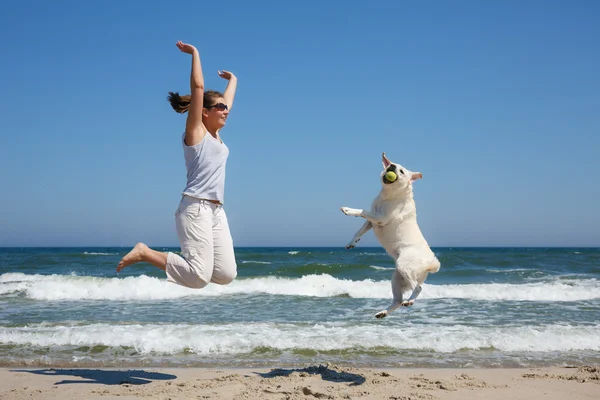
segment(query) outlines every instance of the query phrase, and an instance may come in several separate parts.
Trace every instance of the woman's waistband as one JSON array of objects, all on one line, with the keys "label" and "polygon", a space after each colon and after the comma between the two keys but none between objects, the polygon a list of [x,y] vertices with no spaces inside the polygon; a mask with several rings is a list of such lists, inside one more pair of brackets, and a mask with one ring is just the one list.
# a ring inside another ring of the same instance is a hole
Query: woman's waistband
[{"label": "woman's waistband", "polygon": [[187,197],[190,199],[192,199],[198,201],[203,201],[211,203],[217,205],[222,205],[222,203],[218,200],[209,199],[201,198],[197,198],[192,196],[186,195],[188,194],[183,194],[183,197]]}]

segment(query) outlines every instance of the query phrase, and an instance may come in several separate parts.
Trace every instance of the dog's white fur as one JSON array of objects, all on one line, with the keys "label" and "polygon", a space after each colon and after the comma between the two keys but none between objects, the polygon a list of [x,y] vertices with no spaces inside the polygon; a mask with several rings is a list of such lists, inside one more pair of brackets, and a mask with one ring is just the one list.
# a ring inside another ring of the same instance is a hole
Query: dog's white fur
[{"label": "dog's white fur", "polygon": [[[345,247],[349,249],[354,247],[363,235],[372,228],[376,236],[389,255],[395,260],[396,266],[392,276],[393,303],[386,309],[377,313],[375,318],[383,318],[400,306],[408,306],[412,305],[422,290],[421,286],[429,274],[438,272],[440,263],[432,251],[422,234],[417,223],[416,212],[416,207],[413,196],[412,183],[416,180],[422,178],[422,173],[410,171],[398,164],[392,163],[383,152],[382,161],[384,169],[381,174],[382,188],[379,194],[373,202],[370,211],[345,207],[341,208],[342,212],[347,215],[365,218],[367,220]],[[398,176],[396,181],[390,183],[385,177],[386,172],[393,170]],[[403,292],[413,290],[408,300],[403,300]]]}]

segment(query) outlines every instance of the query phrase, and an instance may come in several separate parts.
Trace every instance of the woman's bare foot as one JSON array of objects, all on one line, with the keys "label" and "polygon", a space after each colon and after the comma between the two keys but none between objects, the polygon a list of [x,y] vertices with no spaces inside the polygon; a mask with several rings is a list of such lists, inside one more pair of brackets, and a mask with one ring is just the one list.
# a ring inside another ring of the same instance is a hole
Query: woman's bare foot
[{"label": "woman's bare foot", "polygon": [[140,262],[144,260],[144,254],[148,251],[148,247],[144,244],[140,242],[141,243],[137,243],[131,251],[121,259],[117,267],[117,272],[121,271],[124,268],[135,263]]}]

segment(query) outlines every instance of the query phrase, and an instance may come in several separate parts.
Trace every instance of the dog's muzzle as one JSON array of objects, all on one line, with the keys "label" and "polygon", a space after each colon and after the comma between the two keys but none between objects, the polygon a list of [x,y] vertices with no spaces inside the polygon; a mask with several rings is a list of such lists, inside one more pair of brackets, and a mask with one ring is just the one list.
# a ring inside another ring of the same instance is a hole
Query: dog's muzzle
[{"label": "dog's muzzle", "polygon": [[382,179],[384,184],[390,184],[396,181],[389,181],[386,177],[385,173],[392,171],[393,172],[397,175],[398,175],[398,171],[396,166],[394,165],[390,165],[385,171],[385,172]]}]

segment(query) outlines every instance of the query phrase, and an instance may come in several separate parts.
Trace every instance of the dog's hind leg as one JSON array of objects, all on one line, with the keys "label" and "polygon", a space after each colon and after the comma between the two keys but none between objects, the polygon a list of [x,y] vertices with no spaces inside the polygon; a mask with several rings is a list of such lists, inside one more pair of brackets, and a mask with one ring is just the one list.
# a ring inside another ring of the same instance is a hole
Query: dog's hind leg
[{"label": "dog's hind leg", "polygon": [[367,220],[363,225],[356,233],[350,242],[346,245],[346,249],[350,249],[355,247],[355,246],[362,236],[372,228],[372,224],[371,222]]},{"label": "dog's hind leg", "polygon": [[415,301],[421,292],[422,288],[421,284],[424,282],[428,274],[437,272],[440,268],[440,263],[436,258],[434,261],[425,267],[417,277],[417,281],[414,282],[414,284],[411,284],[412,289],[412,293],[408,300],[403,302],[401,306],[409,306],[413,305]]},{"label": "dog's hind leg", "polygon": [[411,271],[407,271],[405,266],[398,266],[398,264],[396,269],[403,278],[405,285],[404,290],[412,290],[412,293],[408,300],[401,301],[401,306],[410,306],[414,304],[415,300],[420,293],[422,289],[418,281]]},{"label": "dog's hind leg", "polygon": [[403,302],[402,299],[403,290],[406,286],[405,278],[396,268],[392,275],[392,285],[393,301],[391,305],[385,310],[379,312],[374,316],[379,319],[385,318],[389,314],[401,306]]},{"label": "dog's hind leg", "polygon": [[422,289],[421,285],[417,284],[416,284],[411,295],[407,301],[402,302],[401,306],[409,306],[413,305],[416,299],[420,293],[421,293]]}]

